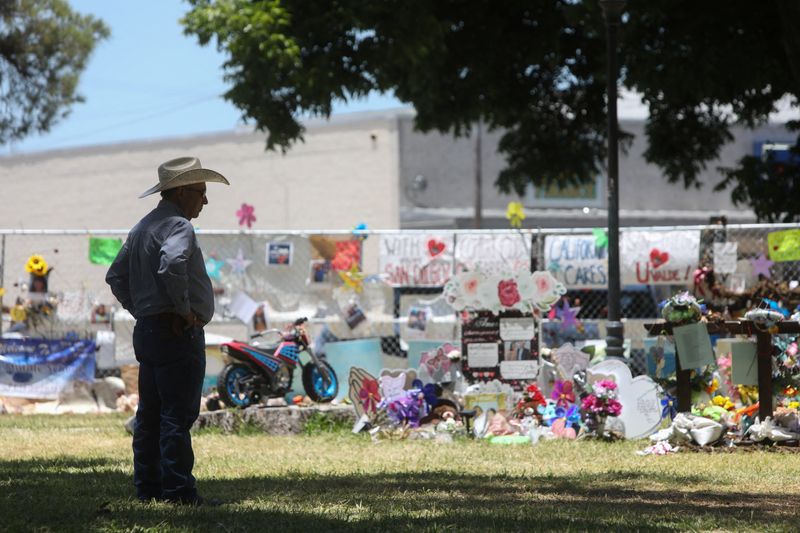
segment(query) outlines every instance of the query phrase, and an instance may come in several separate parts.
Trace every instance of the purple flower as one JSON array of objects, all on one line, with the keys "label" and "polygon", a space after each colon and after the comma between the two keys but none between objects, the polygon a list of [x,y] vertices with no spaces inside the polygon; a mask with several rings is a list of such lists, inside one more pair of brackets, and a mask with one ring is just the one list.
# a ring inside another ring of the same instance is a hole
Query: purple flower
[{"label": "purple flower", "polygon": [[551,397],[559,407],[566,407],[575,401],[575,395],[573,391],[573,387],[572,382],[557,380],[554,385]]}]

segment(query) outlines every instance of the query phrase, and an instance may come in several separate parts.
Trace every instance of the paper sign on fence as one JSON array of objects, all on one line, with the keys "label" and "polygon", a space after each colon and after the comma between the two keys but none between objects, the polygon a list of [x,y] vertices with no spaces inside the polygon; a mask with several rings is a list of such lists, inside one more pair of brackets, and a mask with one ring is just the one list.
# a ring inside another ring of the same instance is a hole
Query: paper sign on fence
[{"label": "paper sign on fence", "polygon": [[607,266],[607,248],[597,246],[596,239],[593,235],[552,235],[545,238],[544,252],[545,256],[544,267],[551,272],[556,279],[569,288],[606,288],[608,283]]},{"label": "paper sign on fence", "polygon": [[679,231],[629,231],[623,232],[620,240],[621,274],[623,285],[676,285],[691,286],[693,282],[693,274],[699,263],[700,230],[681,230]]},{"label": "paper sign on fence", "polygon": [[230,312],[240,320],[246,324],[248,324],[259,307],[259,304],[243,292],[237,292],[233,298],[229,306]]},{"label": "paper sign on fence", "polygon": [[738,242],[723,242],[721,243],[713,243],[714,263],[714,269],[715,273],[728,274],[736,272],[737,266]]},{"label": "paper sign on fence", "polygon": [[769,259],[776,262],[792,261],[796,261],[800,260],[800,230],[793,229],[783,231],[773,232],[768,234],[768,250]]}]

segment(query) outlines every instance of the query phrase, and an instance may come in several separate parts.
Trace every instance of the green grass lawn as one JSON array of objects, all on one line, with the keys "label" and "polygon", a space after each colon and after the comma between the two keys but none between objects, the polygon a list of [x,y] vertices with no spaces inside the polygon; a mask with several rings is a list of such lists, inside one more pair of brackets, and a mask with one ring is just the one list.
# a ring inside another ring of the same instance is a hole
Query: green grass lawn
[{"label": "green grass lawn", "polygon": [[800,454],[761,451],[684,453],[663,457],[640,457],[633,453],[646,442],[611,443],[552,441],[533,446],[501,446],[469,441],[448,445],[417,441],[371,443],[368,438],[343,432],[293,437],[270,437],[254,434],[226,435],[208,431],[195,435],[196,471],[201,493],[230,502],[219,508],[189,508],[160,504],[141,504],[133,498],[130,438],[122,428],[123,416],[0,416],[0,531],[282,531],[387,530],[432,531],[631,530],[798,531],[797,499],[800,488]]}]

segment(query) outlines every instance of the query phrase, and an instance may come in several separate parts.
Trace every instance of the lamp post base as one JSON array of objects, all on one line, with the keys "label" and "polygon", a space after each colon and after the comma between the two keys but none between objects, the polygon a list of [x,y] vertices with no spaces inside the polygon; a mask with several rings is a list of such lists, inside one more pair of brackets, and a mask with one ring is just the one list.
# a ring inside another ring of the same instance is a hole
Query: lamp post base
[{"label": "lamp post base", "polygon": [[609,321],[607,324],[606,349],[606,358],[614,358],[626,362],[624,356],[624,349],[623,345],[624,341],[624,326],[622,322],[618,321]]}]

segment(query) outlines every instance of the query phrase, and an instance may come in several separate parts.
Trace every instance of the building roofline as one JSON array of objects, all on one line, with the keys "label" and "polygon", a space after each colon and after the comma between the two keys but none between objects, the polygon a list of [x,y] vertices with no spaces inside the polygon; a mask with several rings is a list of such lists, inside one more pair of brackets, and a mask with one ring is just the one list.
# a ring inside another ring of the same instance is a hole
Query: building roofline
[{"label": "building roofline", "polygon": [[[163,148],[165,144],[184,146],[222,142],[250,141],[260,137],[266,146],[266,134],[257,131],[254,127],[242,124],[230,130],[226,130],[183,135],[159,137],[41,150],[36,150],[0,155],[0,163],[12,164],[57,157],[103,154],[111,152],[148,150],[154,148]],[[364,111],[336,114],[327,119],[320,117],[314,117],[301,121],[308,134],[327,131],[345,130],[364,126],[372,123],[377,125],[384,122],[393,126],[398,117],[414,117],[415,111],[407,106],[382,110]]]}]

